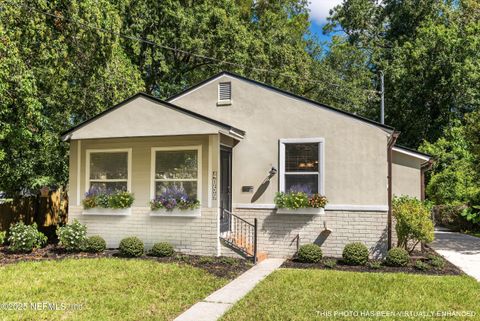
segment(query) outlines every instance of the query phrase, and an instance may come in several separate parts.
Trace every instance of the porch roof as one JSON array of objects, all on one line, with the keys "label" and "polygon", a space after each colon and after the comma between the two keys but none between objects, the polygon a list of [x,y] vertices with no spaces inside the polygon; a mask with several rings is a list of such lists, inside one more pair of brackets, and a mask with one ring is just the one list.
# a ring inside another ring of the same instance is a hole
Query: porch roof
[{"label": "porch roof", "polygon": [[162,136],[187,135],[210,134],[216,134],[221,133],[232,137],[238,140],[243,138],[245,131],[205,116],[180,107],[144,93],[139,93],[68,130],[61,134],[61,138],[64,142],[73,139],[84,139],[107,138]]}]

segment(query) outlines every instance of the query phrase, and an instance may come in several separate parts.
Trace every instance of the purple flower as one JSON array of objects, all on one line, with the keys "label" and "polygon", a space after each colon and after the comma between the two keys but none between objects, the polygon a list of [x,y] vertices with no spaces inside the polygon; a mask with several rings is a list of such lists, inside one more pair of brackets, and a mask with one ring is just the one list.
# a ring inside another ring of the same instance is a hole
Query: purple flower
[{"label": "purple flower", "polygon": [[290,193],[304,193],[310,196],[313,194],[311,189],[310,186],[309,186],[305,184],[297,184],[292,186],[291,186],[287,192]]}]

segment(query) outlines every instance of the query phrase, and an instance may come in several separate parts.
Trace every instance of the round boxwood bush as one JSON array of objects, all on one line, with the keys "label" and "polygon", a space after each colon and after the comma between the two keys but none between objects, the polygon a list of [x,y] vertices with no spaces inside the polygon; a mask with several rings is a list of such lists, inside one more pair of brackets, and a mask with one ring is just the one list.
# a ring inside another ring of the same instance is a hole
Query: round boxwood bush
[{"label": "round boxwood bush", "polygon": [[94,253],[98,253],[103,252],[106,248],[106,242],[102,237],[98,236],[92,236],[87,239],[86,244],[86,250],[89,252]]},{"label": "round boxwood bush", "polygon": [[173,255],[174,253],[174,249],[172,245],[166,242],[160,242],[154,244],[150,252],[150,255],[158,257],[169,257]]},{"label": "round boxwood bush", "polygon": [[369,255],[367,247],[362,243],[360,242],[354,242],[346,245],[344,248],[342,256],[345,263],[352,265],[365,265],[368,261],[368,255]]},{"label": "round boxwood bush", "polygon": [[390,266],[394,266],[398,267],[405,266],[408,264],[409,260],[409,256],[408,252],[404,249],[402,248],[396,247],[391,249],[390,249],[387,254],[385,261],[386,264]]},{"label": "round boxwood bush", "polygon": [[120,254],[123,256],[130,257],[139,257],[143,255],[144,251],[144,245],[142,241],[137,237],[129,237],[122,239],[119,245]]},{"label": "round boxwood bush", "polygon": [[299,249],[297,256],[299,261],[309,263],[314,263],[319,262],[322,258],[323,254],[321,249],[319,245],[313,244],[305,244],[307,245],[302,245]]}]

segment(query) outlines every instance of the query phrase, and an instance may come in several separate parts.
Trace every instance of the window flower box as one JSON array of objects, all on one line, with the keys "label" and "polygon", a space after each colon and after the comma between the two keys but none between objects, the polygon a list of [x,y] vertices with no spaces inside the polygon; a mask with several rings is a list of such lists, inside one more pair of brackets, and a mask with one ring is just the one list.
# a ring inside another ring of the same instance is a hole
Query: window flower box
[{"label": "window flower box", "polygon": [[325,214],[325,209],[323,208],[302,208],[294,209],[282,208],[278,208],[276,212],[278,214],[284,214],[303,215],[320,215]]},{"label": "window flower box", "polygon": [[325,207],[327,203],[326,197],[321,195],[317,193],[314,194],[306,192],[303,190],[292,190],[287,193],[279,192],[276,196],[274,201],[277,208],[277,214],[312,215],[320,215],[325,213]]},{"label": "window flower box", "polygon": [[113,216],[127,216],[131,215],[131,208],[123,208],[119,209],[115,208],[109,208],[93,207],[95,208],[84,209],[82,213],[82,215],[86,215]]},{"label": "window flower box", "polygon": [[150,216],[155,217],[200,217],[201,215],[201,210],[200,208],[190,209],[181,209],[177,208],[170,210],[163,208],[164,209],[151,210],[150,215]]}]

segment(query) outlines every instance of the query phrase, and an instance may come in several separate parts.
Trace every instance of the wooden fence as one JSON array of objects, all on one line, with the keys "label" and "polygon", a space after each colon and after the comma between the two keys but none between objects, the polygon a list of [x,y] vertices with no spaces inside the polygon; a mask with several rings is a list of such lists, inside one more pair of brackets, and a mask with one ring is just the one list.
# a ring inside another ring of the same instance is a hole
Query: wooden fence
[{"label": "wooden fence", "polygon": [[47,197],[35,196],[19,198],[6,203],[0,204],[0,230],[3,231],[8,230],[11,224],[22,221],[26,224],[30,224],[37,223],[39,230],[49,229],[53,228],[57,225],[66,222],[68,205],[68,196],[66,192],[60,189],[59,190],[49,192]]}]

